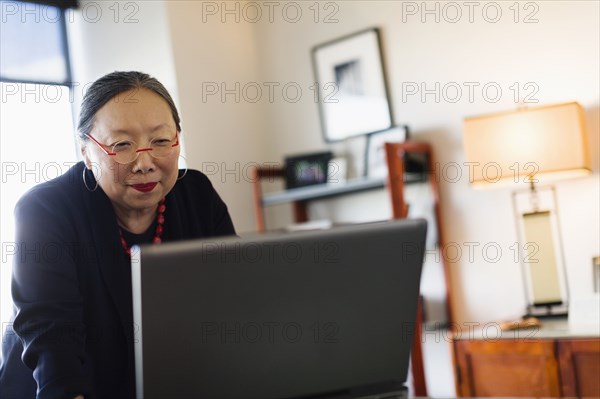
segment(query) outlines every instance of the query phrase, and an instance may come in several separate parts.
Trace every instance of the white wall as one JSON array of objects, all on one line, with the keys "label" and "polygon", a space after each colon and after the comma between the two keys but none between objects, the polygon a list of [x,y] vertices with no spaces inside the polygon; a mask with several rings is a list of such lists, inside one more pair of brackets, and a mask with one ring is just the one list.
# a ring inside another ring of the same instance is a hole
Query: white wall
[{"label": "white wall", "polygon": [[[228,206],[237,231],[246,232],[255,230],[255,223],[250,181],[250,166],[266,161],[265,143],[266,139],[261,102],[252,103],[244,100],[241,92],[244,85],[258,80],[258,50],[253,25],[232,23],[224,25],[218,16],[202,22],[203,2],[179,1],[170,1],[166,4],[171,32],[173,50],[180,95],[183,128],[188,146],[187,157],[189,166],[207,174]],[[222,97],[228,90],[233,92]],[[238,83],[241,90],[235,90]]]},{"label": "white wall", "polygon": [[70,44],[70,52],[73,68],[73,79],[75,86],[74,104],[78,113],[82,95],[88,86],[96,79],[108,73],[115,71],[139,70],[155,77],[165,85],[178,105],[178,97],[177,82],[172,54],[170,28],[165,17],[165,4],[161,1],[119,2],[105,2],[82,0],[77,10],[67,12],[67,26]]},{"label": "white wall", "polygon": [[[310,51],[313,46],[359,30],[376,26],[381,28],[394,116],[397,123],[406,123],[413,129],[414,137],[431,143],[442,166],[455,162],[461,165],[465,160],[462,144],[462,120],[467,116],[515,109],[532,90],[523,86],[530,81],[538,91],[532,96],[541,104],[578,100],[586,109],[595,171],[591,177],[556,183],[570,290],[572,294],[591,292],[591,258],[600,252],[598,137],[599,72],[599,7],[597,2],[577,2],[555,1],[533,3],[537,8],[520,3],[519,23],[514,22],[513,2],[500,2],[502,16],[497,23],[487,22],[482,13],[485,2],[479,4],[470,23],[467,7],[462,8],[462,19],[455,23],[445,21],[456,17],[451,8],[443,15],[444,3],[430,2],[426,6],[432,11],[438,3],[440,19],[436,23],[434,15],[410,15],[404,12],[413,5],[421,9],[421,2],[354,1],[336,2],[338,23],[314,23],[309,3],[302,8],[306,16],[299,23],[290,23],[283,19],[257,26],[261,53],[260,71],[262,80],[295,81],[305,88],[311,84],[313,77],[310,62]],[[458,244],[463,250],[463,256],[451,265],[453,298],[458,322],[495,320],[522,315],[525,304],[519,263],[514,262],[511,247],[517,240],[511,201],[512,188],[480,192],[469,188],[467,169],[462,167],[462,177],[455,182],[445,178],[440,181],[446,240]],[[325,147],[320,135],[317,108],[309,95],[293,105],[283,100],[267,106],[267,120],[273,157],[301,151],[319,150]],[[355,199],[328,201],[312,207],[313,214],[322,215],[329,208],[339,219],[352,220],[369,214],[375,218],[390,217],[387,194],[382,191],[362,195],[360,206]],[[432,94],[423,98],[406,95],[405,88],[413,82],[432,90],[439,81],[441,86],[454,81],[465,88],[462,97],[456,102],[449,101],[452,92],[436,101]],[[496,262],[488,262],[480,249],[487,243],[498,243],[503,252]],[[499,85],[503,92],[496,103],[482,94],[481,87],[489,82]],[[464,82],[480,83],[471,102]],[[480,243],[471,262],[468,256],[468,242]],[[533,11],[538,23],[523,23],[523,19]],[[513,99],[515,81],[521,89],[521,99]],[[492,8],[488,8],[485,17],[490,20],[496,18]]]}]

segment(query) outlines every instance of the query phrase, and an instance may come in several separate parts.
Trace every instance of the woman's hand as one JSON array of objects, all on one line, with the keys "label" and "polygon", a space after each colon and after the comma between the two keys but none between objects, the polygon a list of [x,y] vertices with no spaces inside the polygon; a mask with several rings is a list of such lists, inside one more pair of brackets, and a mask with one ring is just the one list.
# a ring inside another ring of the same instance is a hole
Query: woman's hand
[{"label": "woman's hand", "polygon": [[78,396],[73,399],[84,399],[84,396],[82,395],[78,395]]}]

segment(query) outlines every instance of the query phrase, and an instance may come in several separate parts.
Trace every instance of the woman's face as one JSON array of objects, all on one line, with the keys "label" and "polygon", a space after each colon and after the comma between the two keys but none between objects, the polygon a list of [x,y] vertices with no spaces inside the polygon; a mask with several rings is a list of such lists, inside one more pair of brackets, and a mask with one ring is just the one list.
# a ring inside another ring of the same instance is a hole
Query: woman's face
[{"label": "woman's face", "polygon": [[[140,210],[155,207],[162,198],[166,196],[176,183],[178,171],[179,146],[175,146],[173,153],[164,158],[154,158],[149,151],[139,152],[137,159],[129,164],[120,164],[114,161],[114,157],[108,155],[98,146],[88,139],[82,150],[87,167],[91,168],[99,185],[111,200],[114,205],[125,211]],[[115,96],[95,113],[93,128],[90,135],[110,151],[114,144],[123,140],[134,141],[139,148],[149,148],[151,140],[166,139],[173,139],[177,133],[175,122],[167,102],[153,91],[143,88],[128,91]]]}]

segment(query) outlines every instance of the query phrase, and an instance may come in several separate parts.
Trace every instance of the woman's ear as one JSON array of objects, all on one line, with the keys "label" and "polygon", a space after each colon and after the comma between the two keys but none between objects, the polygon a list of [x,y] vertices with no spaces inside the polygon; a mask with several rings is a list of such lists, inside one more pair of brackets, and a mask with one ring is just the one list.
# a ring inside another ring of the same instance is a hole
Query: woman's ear
[{"label": "woman's ear", "polygon": [[88,169],[92,169],[91,168],[92,163],[87,153],[87,147],[86,143],[82,140],[81,142],[80,140],[80,149],[83,160],[85,164]]}]

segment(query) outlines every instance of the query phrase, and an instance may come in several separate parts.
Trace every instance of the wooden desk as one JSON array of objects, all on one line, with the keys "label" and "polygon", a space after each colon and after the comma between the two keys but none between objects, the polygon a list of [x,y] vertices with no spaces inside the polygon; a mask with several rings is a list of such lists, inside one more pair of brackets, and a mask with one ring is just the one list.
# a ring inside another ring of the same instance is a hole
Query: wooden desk
[{"label": "wooden desk", "polygon": [[455,379],[458,395],[464,397],[488,397],[492,396],[531,397],[600,397],[600,335],[596,333],[583,333],[570,331],[565,319],[557,320],[542,320],[542,327],[538,328],[507,331],[500,333],[495,323],[489,323],[482,328],[458,333],[453,340],[456,370]]}]

